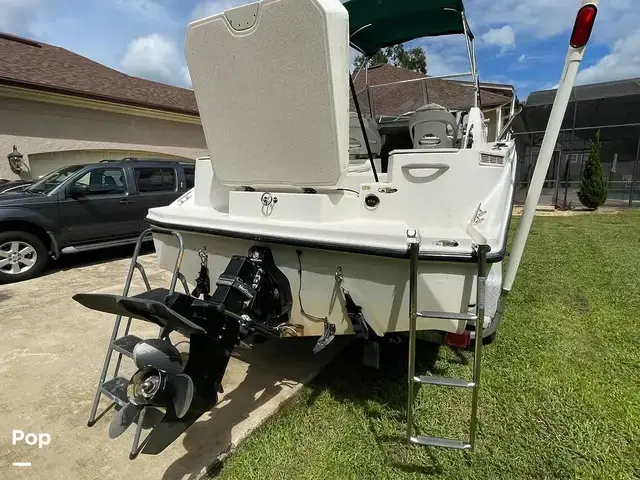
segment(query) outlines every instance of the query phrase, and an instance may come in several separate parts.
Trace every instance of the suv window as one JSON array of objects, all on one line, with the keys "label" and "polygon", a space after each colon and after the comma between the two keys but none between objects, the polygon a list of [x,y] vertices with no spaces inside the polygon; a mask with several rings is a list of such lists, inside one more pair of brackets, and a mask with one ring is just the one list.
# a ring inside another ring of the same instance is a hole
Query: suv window
[{"label": "suv window", "polygon": [[86,185],[88,188],[87,195],[99,195],[122,194],[126,193],[124,170],[121,168],[102,168],[89,171],[71,185]]},{"label": "suv window", "polygon": [[148,167],[138,167],[134,169],[134,173],[138,190],[140,193],[166,191],[175,191],[176,185],[176,171],[172,168]]},{"label": "suv window", "polygon": [[65,181],[68,177],[84,167],[83,165],[74,165],[57,170],[45,176],[26,189],[29,193],[35,193],[48,194],[56,187]]},{"label": "suv window", "polygon": [[186,189],[191,189],[194,187],[195,175],[195,168],[193,167],[185,167],[184,170]]}]

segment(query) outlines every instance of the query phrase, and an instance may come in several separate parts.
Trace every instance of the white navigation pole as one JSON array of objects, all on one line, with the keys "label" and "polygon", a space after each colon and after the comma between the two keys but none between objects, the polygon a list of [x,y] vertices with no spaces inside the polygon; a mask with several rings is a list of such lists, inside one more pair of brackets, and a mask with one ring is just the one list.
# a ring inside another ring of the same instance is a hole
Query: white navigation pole
[{"label": "white navigation pole", "polygon": [[531,182],[516,237],[514,241],[510,259],[503,286],[504,292],[510,292],[518,270],[547,172],[574,84],[576,75],[590,37],[598,9],[599,0],[582,0],[582,5],[577,15],[572,34],[564,69],[559,85]]}]

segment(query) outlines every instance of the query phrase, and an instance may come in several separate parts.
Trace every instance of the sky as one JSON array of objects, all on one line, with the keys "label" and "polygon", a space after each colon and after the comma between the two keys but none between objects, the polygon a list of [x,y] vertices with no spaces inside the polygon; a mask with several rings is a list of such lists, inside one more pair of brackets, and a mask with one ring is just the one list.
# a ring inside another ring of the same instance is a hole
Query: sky
[{"label": "sky", "polygon": [[[62,47],[128,74],[187,88],[191,85],[184,57],[184,43],[186,28],[191,21],[252,0],[0,0],[0,31],[14,34]],[[530,92],[554,87],[559,81],[576,12],[580,4],[579,0],[466,0],[465,4],[472,29],[477,39],[477,55],[481,81],[515,84],[520,99],[524,100]],[[632,7],[638,0],[602,0],[595,28],[576,83],[593,83],[640,76],[640,9]],[[469,71],[463,36],[411,41],[409,46],[422,46],[426,49],[429,75],[442,75]],[[304,46],[300,45],[300,54],[304,56]]]}]

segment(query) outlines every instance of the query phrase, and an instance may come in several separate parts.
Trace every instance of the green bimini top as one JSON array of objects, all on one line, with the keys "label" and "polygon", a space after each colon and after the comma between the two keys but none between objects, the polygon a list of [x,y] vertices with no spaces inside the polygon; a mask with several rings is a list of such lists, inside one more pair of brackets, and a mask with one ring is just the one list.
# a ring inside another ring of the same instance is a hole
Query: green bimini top
[{"label": "green bimini top", "polygon": [[[350,42],[357,49],[368,56],[375,54],[379,49],[409,41],[417,38],[464,33],[462,14],[464,7],[462,0],[349,0],[344,3],[344,7],[348,10],[350,27]],[[468,31],[469,35],[473,38],[472,32]]]}]

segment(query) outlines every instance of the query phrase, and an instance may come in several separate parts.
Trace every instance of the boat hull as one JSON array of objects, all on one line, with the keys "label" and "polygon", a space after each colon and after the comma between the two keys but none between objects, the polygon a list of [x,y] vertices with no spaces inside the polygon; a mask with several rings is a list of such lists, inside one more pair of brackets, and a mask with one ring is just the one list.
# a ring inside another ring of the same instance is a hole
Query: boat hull
[{"label": "boat hull", "polygon": [[[335,325],[337,334],[349,334],[353,333],[335,277],[337,269],[342,269],[345,284],[355,302],[361,306],[366,320],[375,333],[381,336],[389,332],[403,332],[409,330],[409,260],[310,248],[299,248],[286,245],[253,241],[186,231],[181,231],[185,248],[181,271],[190,285],[194,285],[201,266],[198,251],[204,246],[208,254],[208,266],[213,288],[218,275],[222,273],[233,255],[247,255],[248,250],[256,244],[271,248],[277,266],[288,278],[294,299],[289,322],[303,326],[302,336],[322,336],[325,318]],[[419,261],[417,311],[467,312],[476,302],[476,264],[468,262]],[[154,241],[160,267],[172,271],[178,254],[178,244],[174,236],[154,231]],[[464,332],[466,321],[418,318],[417,330],[437,330],[455,333]],[[490,276],[494,279],[487,287],[487,297],[494,297],[494,290],[499,293],[501,278],[501,262],[490,264]]]}]

